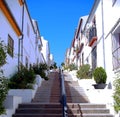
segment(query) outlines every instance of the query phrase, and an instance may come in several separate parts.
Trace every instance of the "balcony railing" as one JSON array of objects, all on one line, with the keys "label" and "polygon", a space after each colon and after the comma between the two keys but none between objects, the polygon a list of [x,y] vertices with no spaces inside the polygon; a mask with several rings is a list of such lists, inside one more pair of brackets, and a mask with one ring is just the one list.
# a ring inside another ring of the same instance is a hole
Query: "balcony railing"
[{"label": "balcony railing", "polygon": [[91,29],[90,27],[89,34],[89,45],[95,37],[96,40],[97,38],[97,32],[96,27],[92,27]]}]

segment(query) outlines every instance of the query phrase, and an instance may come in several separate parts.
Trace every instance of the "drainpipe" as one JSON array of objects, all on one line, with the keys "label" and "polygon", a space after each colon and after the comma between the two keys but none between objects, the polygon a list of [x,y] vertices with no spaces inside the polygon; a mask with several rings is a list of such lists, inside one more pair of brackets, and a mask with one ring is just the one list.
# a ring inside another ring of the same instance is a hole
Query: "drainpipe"
[{"label": "drainpipe", "polygon": [[[22,31],[23,33],[24,25],[24,6],[25,2],[23,0],[23,4],[22,15]],[[23,38],[24,34],[21,39],[21,61],[23,64]]]},{"label": "drainpipe", "polygon": [[[18,45],[18,73],[20,70],[20,62],[24,63],[23,62],[23,34],[22,34],[19,38]],[[23,33],[24,23],[24,4],[23,2],[22,11],[22,25],[21,29],[22,33]]]},{"label": "drainpipe", "polygon": [[104,40],[105,42],[104,33],[104,13],[103,4],[103,0],[101,0],[101,9],[102,21],[102,36],[103,48],[103,65],[104,69],[106,69],[105,56],[105,44]]},{"label": "drainpipe", "polygon": [[22,38],[22,34],[18,39],[18,73],[20,70],[20,48],[21,50],[20,46],[20,42]]}]

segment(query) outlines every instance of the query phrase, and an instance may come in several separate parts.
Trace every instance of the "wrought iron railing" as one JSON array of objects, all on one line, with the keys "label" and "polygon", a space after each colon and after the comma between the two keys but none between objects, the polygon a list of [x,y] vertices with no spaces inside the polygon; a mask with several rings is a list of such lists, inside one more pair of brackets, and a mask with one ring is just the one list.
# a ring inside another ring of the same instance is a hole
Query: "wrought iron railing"
[{"label": "wrought iron railing", "polygon": [[91,29],[90,27],[89,34],[89,43],[92,39],[92,38],[97,36],[97,32],[96,27],[92,27]]}]

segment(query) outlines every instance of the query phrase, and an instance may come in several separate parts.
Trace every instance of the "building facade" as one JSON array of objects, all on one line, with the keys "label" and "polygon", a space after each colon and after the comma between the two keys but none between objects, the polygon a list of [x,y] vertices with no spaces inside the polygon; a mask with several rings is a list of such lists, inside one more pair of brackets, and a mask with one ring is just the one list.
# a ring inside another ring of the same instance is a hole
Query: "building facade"
[{"label": "building facade", "polygon": [[49,67],[50,65],[50,49],[49,42],[46,40],[45,40],[43,36],[41,38],[43,46],[42,47],[42,53],[44,57],[45,62]]},{"label": "building facade", "polygon": [[[76,54],[77,62],[74,64],[78,64],[76,65],[80,66],[83,64],[90,64],[92,70],[93,70],[97,67],[102,67],[106,70],[107,74],[107,84],[111,84],[107,86],[109,87],[107,88],[112,88],[113,80],[114,80],[114,76],[119,72],[120,68],[120,17],[119,13],[120,9],[120,4],[119,0],[95,0],[94,4],[88,17],[81,17],[78,23],[77,30],[75,34],[74,39],[77,40],[77,44],[75,44],[75,42],[73,39],[74,48],[78,47],[77,48],[77,50],[78,50]],[[70,57],[66,59],[70,59]],[[76,47],[75,46],[75,45],[78,45]]]},{"label": "building facade", "polygon": [[[4,73],[6,77],[10,77],[16,72],[21,69],[21,66],[28,68],[32,65],[35,64],[44,63],[45,61],[45,59],[43,55],[44,53],[41,52],[43,46],[45,46],[42,43],[40,33],[38,24],[36,20],[32,20],[32,19],[29,12],[26,1],[24,0],[0,0],[0,20],[1,24],[0,31],[0,39],[4,41],[5,45],[8,47],[7,54],[7,64],[3,66]],[[46,56],[46,59],[49,59],[49,56]],[[47,52],[50,53],[50,52],[51,51]]]}]

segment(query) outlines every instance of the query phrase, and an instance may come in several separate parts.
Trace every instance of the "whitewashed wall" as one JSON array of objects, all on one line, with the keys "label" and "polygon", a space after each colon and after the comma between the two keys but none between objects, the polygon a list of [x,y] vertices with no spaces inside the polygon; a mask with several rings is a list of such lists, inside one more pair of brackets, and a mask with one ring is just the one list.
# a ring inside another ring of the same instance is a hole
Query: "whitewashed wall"
[{"label": "whitewashed wall", "polygon": [[12,14],[16,20],[17,23],[21,30],[22,28],[22,12],[23,6],[20,6],[19,1],[20,0],[5,0],[8,5],[9,8],[12,13]]},{"label": "whitewashed wall", "polygon": [[0,9],[0,20],[1,24],[0,29],[0,37],[3,41],[4,39],[5,45],[8,45],[8,33],[14,41],[14,57],[11,57],[8,53],[7,58],[7,64],[3,67],[5,76],[8,77],[12,75],[17,69],[18,65],[17,67],[18,63],[18,38],[16,34],[13,29],[4,15]]},{"label": "whitewashed wall", "polygon": [[105,58],[106,62],[106,69],[108,76],[109,80],[112,80],[110,81],[114,80],[114,76],[113,78],[115,72],[113,71],[112,56],[112,36],[111,32],[109,35],[109,33],[116,23],[120,17],[120,13],[119,15],[120,9],[120,4],[119,0],[117,0],[115,4],[114,5],[113,7],[112,0],[107,1],[107,0],[103,2],[104,8],[104,25],[105,31],[104,29],[105,33],[105,51],[106,57],[105,55],[106,59]]},{"label": "whitewashed wall", "polygon": [[23,63],[25,66],[26,62],[26,56],[28,59],[29,64],[37,63],[36,62],[36,61],[35,57],[36,59],[35,54],[35,34],[32,23],[31,18],[30,16],[29,18],[29,15],[26,7],[25,6],[24,13],[24,25],[23,34],[24,32],[23,41],[23,51],[24,49],[23,53],[24,57],[23,55]]}]

